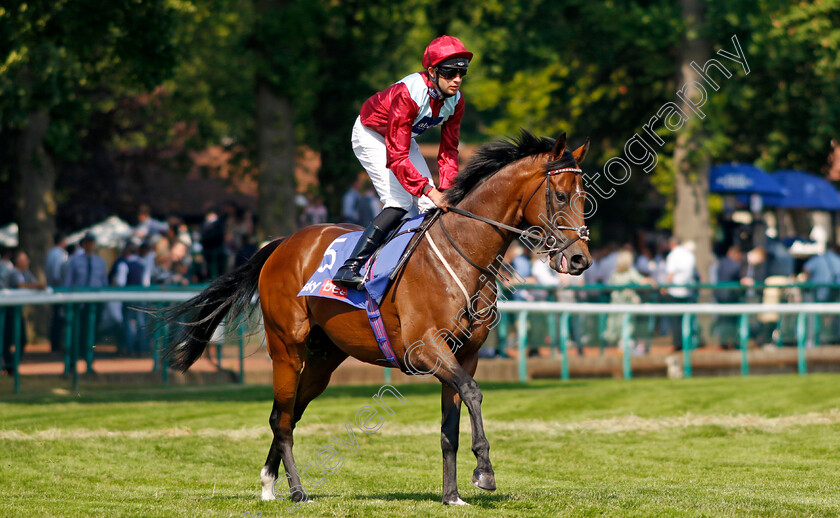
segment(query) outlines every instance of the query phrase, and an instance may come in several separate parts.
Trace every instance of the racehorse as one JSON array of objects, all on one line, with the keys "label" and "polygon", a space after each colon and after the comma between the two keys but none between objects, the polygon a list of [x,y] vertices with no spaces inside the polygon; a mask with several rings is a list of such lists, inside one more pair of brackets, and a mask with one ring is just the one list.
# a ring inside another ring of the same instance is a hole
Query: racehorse
[{"label": "racehorse", "polygon": [[[451,209],[439,215],[424,233],[411,238],[418,241],[412,255],[381,301],[380,312],[395,354],[403,371],[435,376],[442,383],[442,400],[443,504],[464,505],[457,488],[456,470],[461,402],[466,403],[472,427],[472,449],[478,461],[471,480],[478,488],[491,491],[497,488],[481,414],[482,394],[474,378],[479,350],[492,327],[496,300],[495,276],[489,283],[511,241],[519,235],[540,246],[553,270],[580,275],[591,263],[584,217],[585,196],[580,167],[590,142],[573,151],[567,149],[565,132],[556,139],[536,137],[524,131],[516,139],[496,141],[482,146],[445,193]],[[171,367],[185,372],[201,355],[214,330],[226,316],[237,317],[247,311],[257,288],[273,371],[274,404],[270,417],[273,439],[261,474],[262,500],[275,500],[274,487],[282,459],[293,501],[307,500],[293,456],[293,431],[309,403],[324,391],[334,370],[350,355],[369,364],[382,365],[385,360],[364,311],[332,299],[295,296],[319,266],[330,244],[341,235],[359,229],[354,225],[318,224],[267,244],[241,267],[217,279],[202,294],[165,312],[165,321],[181,323],[182,335],[165,349]],[[441,329],[449,331],[442,341]]]}]

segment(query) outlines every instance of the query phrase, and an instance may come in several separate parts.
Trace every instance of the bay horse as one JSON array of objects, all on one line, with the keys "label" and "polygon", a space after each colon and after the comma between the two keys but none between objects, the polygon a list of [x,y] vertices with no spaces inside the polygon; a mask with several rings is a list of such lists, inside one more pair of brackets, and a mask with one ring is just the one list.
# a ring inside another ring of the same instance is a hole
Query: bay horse
[{"label": "bay horse", "polygon": [[[590,142],[573,151],[567,149],[565,132],[555,139],[534,136],[524,131],[516,139],[495,141],[481,147],[445,193],[451,208],[437,218],[424,234],[411,238],[419,241],[412,256],[382,299],[380,310],[390,342],[403,370],[435,376],[441,382],[443,477],[442,503],[464,506],[457,487],[456,470],[461,402],[466,403],[472,427],[472,449],[478,462],[471,481],[479,488],[491,491],[497,489],[481,415],[482,394],[474,378],[479,350],[492,327],[488,312],[495,309],[496,281],[487,282],[488,267],[498,266],[510,242],[520,234],[535,240],[540,235],[552,269],[580,275],[591,263],[583,214],[584,192],[580,167]],[[278,238],[258,251],[247,263],[218,279],[192,299],[165,312],[164,321],[181,324],[182,335],[166,347],[166,356],[172,368],[185,371],[201,356],[216,327],[228,316],[238,317],[248,310],[257,288],[273,373],[274,405],[269,419],[274,438],[260,474],[263,500],[274,500],[279,464],[282,459],[293,502],[307,500],[293,456],[293,431],[309,403],[324,391],[334,370],[349,356],[374,365],[386,366],[365,312],[333,299],[295,296],[319,266],[329,245],[340,235],[359,229],[354,225],[323,224],[306,227],[286,238]],[[439,331],[449,326],[457,329],[442,349]],[[466,295],[479,294],[475,309]]]}]

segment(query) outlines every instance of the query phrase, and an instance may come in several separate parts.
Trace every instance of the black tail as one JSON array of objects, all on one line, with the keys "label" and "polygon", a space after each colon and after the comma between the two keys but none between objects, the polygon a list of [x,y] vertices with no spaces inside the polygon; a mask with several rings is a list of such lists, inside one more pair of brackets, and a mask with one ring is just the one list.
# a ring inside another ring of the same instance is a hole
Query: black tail
[{"label": "black tail", "polygon": [[176,324],[180,327],[177,338],[165,347],[164,355],[171,368],[185,372],[203,353],[216,328],[226,315],[230,315],[232,321],[254,309],[251,302],[258,288],[259,275],[269,257],[285,238],[279,238],[260,249],[249,261],[232,271],[218,278],[198,295],[176,306],[166,309],[157,315],[162,318],[162,324]]}]

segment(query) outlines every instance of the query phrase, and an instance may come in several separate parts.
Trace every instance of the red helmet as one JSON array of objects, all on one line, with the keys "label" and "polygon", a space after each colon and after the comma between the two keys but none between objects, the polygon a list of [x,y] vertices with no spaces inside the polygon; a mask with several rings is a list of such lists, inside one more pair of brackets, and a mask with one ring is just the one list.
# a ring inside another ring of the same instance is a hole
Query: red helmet
[{"label": "red helmet", "polygon": [[473,53],[468,51],[460,40],[454,36],[443,35],[433,40],[426,48],[423,57],[422,63],[424,68],[437,65],[443,61],[453,58],[461,57],[470,60],[473,58]]}]

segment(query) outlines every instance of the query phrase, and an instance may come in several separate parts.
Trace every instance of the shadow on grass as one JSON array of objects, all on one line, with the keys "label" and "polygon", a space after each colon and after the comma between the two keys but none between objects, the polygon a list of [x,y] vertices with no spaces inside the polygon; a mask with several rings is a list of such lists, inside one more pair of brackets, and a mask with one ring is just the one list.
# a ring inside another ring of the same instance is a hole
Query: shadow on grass
[{"label": "shadow on grass", "polygon": [[[0,403],[9,403],[35,405],[62,404],[71,402],[79,404],[93,404],[123,402],[268,402],[272,400],[272,388],[268,386],[209,385],[205,386],[181,386],[163,387],[158,385],[143,387],[83,386],[78,393],[69,393],[65,388],[55,388],[47,393],[43,392],[17,395],[7,394],[0,395]],[[369,398],[378,391],[382,384],[376,385],[344,386],[329,387],[318,399],[327,400],[358,398]],[[561,386],[561,382],[553,380],[540,380],[527,383],[509,382],[480,382],[482,392],[517,390],[540,390],[556,388]],[[439,383],[396,385],[402,395],[439,395],[441,389]],[[591,383],[586,381],[568,381],[562,383],[563,388],[577,387]]]},{"label": "shadow on grass", "polygon": [[[422,502],[441,502],[441,493],[424,492],[416,493],[394,492],[396,493],[378,493],[363,495],[356,495],[354,499],[361,500],[409,501]],[[510,495],[506,493],[486,493],[469,497],[464,500],[474,506],[491,508],[495,508],[499,502],[507,501],[512,499]]]}]

